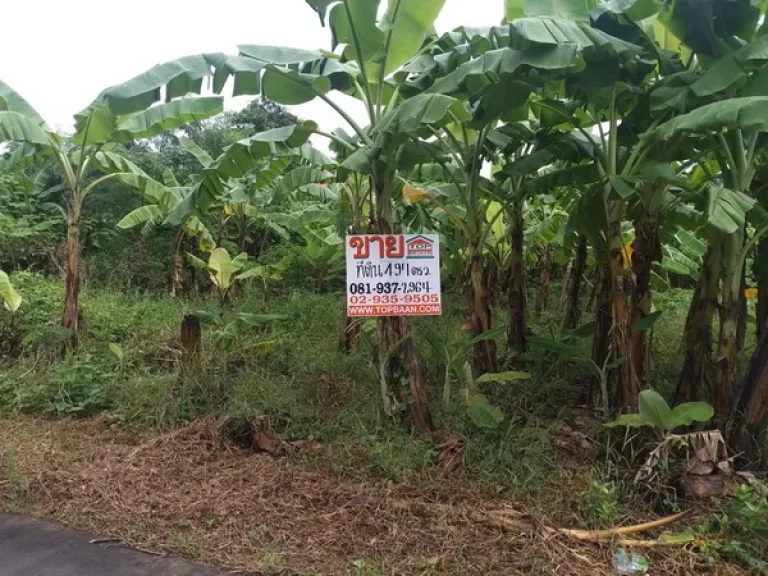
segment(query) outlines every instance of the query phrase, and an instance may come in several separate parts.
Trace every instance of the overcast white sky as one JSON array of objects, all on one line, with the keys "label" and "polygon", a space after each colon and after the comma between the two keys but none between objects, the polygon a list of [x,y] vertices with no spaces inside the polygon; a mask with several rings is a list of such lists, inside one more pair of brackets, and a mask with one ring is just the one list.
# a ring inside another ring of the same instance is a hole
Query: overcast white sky
[{"label": "overcast white sky", "polygon": [[[301,0],[161,0],[26,0],[21,2],[2,2],[3,31],[0,35],[0,78],[14,88],[36,108],[50,125],[68,131],[71,127],[73,114],[88,105],[103,88],[123,82],[156,64],[190,54],[213,51],[234,53],[238,44],[282,45],[314,49],[330,47],[330,31],[321,27],[317,15]],[[438,31],[443,32],[459,26],[486,26],[501,23],[504,0],[447,0],[437,24]],[[329,131],[345,123],[323,103],[315,102],[293,108],[303,118],[315,120],[322,129]],[[342,100],[356,118],[364,122],[365,116],[350,97]],[[243,102],[229,102],[228,107],[236,107]]]}]

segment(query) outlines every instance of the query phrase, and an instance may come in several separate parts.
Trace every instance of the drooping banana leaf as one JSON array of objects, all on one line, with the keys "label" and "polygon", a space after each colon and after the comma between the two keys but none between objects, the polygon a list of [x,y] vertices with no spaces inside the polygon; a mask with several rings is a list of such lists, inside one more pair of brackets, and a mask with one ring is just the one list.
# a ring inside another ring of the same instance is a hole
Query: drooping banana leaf
[{"label": "drooping banana leaf", "polygon": [[188,215],[198,210],[203,211],[225,192],[227,182],[231,179],[242,178],[265,158],[279,150],[284,151],[302,146],[306,143],[309,137],[318,128],[314,122],[306,121],[299,124],[269,130],[237,142],[232,145],[208,167],[202,170],[198,182],[193,186],[190,194],[180,202],[168,216],[166,222],[172,225],[180,225]]},{"label": "drooping banana leaf", "polygon": [[18,112],[12,111],[0,111],[0,142],[13,141],[32,144],[38,146],[49,148],[54,146],[51,136],[34,120]]},{"label": "drooping banana leaf", "polygon": [[185,136],[181,136],[178,141],[185,150],[196,158],[203,168],[207,168],[213,163],[214,159],[204,150],[192,140]]},{"label": "drooping banana leaf", "polygon": [[45,131],[49,130],[44,120],[39,114],[19,93],[14,90],[7,84],[0,80],[0,111],[6,111],[15,112],[25,117],[33,122]]},{"label": "drooping banana leaf", "polygon": [[644,134],[643,138],[654,141],[667,140],[684,133],[704,133],[708,131],[724,129],[734,129],[764,131],[768,130],[768,96],[745,97],[734,98],[705,105],[690,112],[676,117],[660,125],[656,128]]},{"label": "drooping banana leaf", "polygon": [[165,213],[163,209],[156,205],[144,205],[132,211],[124,217],[117,223],[117,228],[126,229],[150,222],[156,222],[161,220]]}]

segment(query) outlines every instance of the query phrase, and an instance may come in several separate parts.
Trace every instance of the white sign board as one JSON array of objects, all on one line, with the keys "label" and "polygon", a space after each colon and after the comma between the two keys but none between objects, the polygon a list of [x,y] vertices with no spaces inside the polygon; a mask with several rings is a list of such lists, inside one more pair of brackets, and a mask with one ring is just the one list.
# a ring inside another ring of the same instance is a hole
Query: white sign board
[{"label": "white sign board", "polygon": [[440,315],[442,310],[440,284],[439,236],[431,234],[382,234],[378,235],[355,235],[346,237],[347,303],[347,314],[352,317]]}]

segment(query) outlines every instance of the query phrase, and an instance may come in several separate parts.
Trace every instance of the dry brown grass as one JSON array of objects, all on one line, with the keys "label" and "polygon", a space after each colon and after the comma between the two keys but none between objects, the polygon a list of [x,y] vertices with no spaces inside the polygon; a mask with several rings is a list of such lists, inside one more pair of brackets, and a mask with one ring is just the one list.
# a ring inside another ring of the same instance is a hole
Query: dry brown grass
[{"label": "dry brown grass", "polygon": [[[325,470],[319,457],[314,466],[234,448],[219,437],[217,422],[204,421],[155,437],[133,437],[109,428],[100,419],[52,421],[27,418],[0,422],[0,443],[15,456],[19,472],[28,478],[33,499],[32,513],[146,549],[177,554],[237,570],[289,574],[346,575],[356,559],[366,559],[382,567],[381,574],[506,574],[611,575],[610,548],[574,542],[547,534],[525,510],[484,494],[462,481],[442,478],[418,485],[384,485],[375,482],[351,483]],[[650,556],[654,575],[740,574],[740,570],[730,566],[705,567],[697,563],[696,556],[683,550],[651,551]],[[488,516],[488,510],[506,510],[513,526],[503,529]]]}]

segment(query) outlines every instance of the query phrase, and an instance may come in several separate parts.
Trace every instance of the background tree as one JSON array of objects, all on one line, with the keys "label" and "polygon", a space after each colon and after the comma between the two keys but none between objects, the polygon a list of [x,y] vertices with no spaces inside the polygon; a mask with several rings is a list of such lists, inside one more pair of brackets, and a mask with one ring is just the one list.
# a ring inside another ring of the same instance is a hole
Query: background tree
[{"label": "background tree", "polygon": [[[66,273],[64,310],[60,324],[72,332],[68,347],[77,348],[81,315],[78,302],[81,281],[80,270],[80,226],[83,202],[90,192],[119,172],[144,173],[138,167],[117,154],[108,150],[112,144],[155,135],[178,127],[192,120],[201,120],[219,113],[223,109],[222,98],[212,97],[169,102],[150,109],[144,104],[115,108],[105,101],[97,101],[88,108],[75,116],[76,132],[70,139],[65,139],[50,130],[36,111],[6,84],[0,82],[0,103],[4,104],[0,116],[0,142],[13,141],[32,146],[41,153],[53,157],[67,187],[67,224]],[[94,171],[103,175],[93,180],[92,175]]]}]

